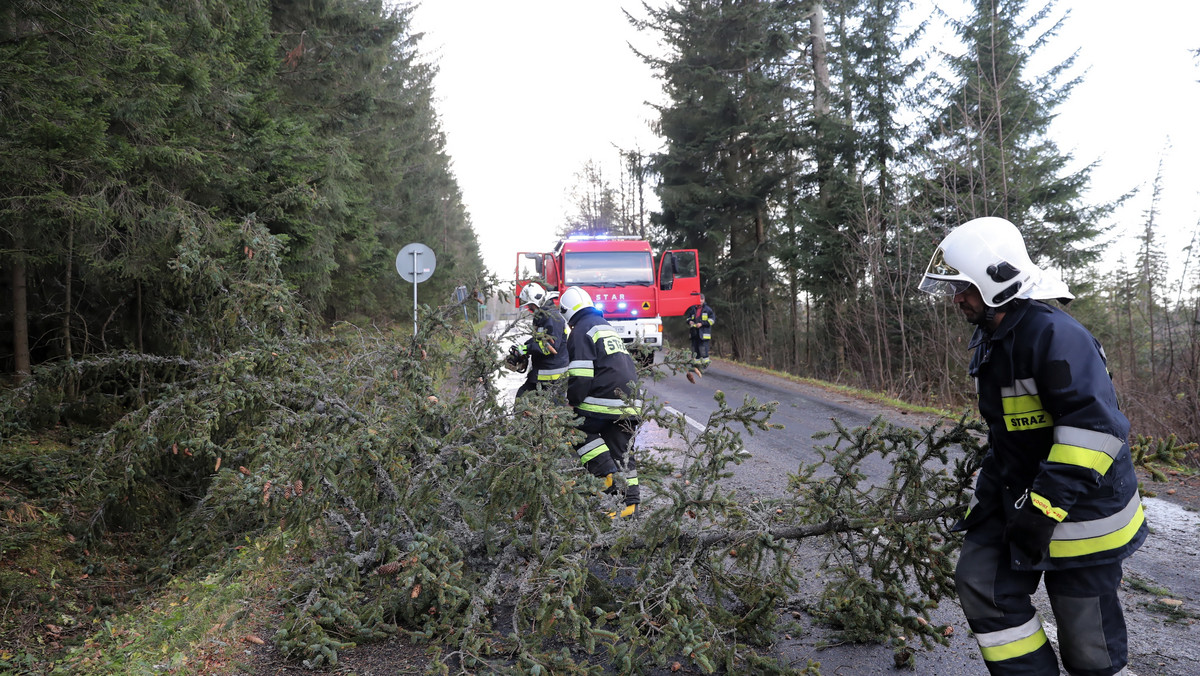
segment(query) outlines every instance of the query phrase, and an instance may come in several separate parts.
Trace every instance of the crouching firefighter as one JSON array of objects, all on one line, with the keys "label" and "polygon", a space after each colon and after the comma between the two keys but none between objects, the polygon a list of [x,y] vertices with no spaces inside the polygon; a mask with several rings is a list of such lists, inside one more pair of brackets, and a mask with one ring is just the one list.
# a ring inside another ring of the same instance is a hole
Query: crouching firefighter
[{"label": "crouching firefighter", "polygon": [[989,444],[967,514],[955,528],[966,533],[954,577],[960,603],[991,675],[1059,675],[1058,661],[1030,598],[1043,578],[1056,623],[1062,664],[1074,676],[1109,676],[1127,673],[1127,632],[1118,593],[1123,561],[1141,546],[1148,533],[1128,442],[1129,422],[1119,409],[1101,345],[1076,319],[1043,300],[1069,301],[1073,297],[1062,280],[1032,263],[1020,233],[1013,224],[1001,218],[988,217],[971,220],[950,232],[940,243],[919,286],[923,291],[951,297],[968,322],[975,325],[970,373],[975,378],[980,414],[989,426]]},{"label": "crouching firefighter", "polygon": [[553,299],[557,296],[557,292],[548,292],[536,282],[530,282],[523,287],[519,296],[522,306],[533,314],[533,329],[531,337],[522,345],[514,346],[516,353],[529,357],[529,367],[526,380],[516,392],[517,399],[532,391],[543,389],[566,376],[569,359],[565,333],[566,323],[564,318],[554,305]]},{"label": "crouching firefighter", "polygon": [[594,306],[590,295],[580,287],[571,286],[560,297],[560,308],[571,330],[566,344],[571,357],[568,370],[567,398],[575,413],[583,418],[578,428],[587,436],[577,448],[581,464],[594,476],[604,479],[606,492],[614,494],[624,493],[624,509],[608,514],[612,517],[628,517],[636,514],[640,500],[637,465],[630,443],[640,423],[641,401],[626,402],[622,397],[633,394],[638,384],[636,366],[622,339]]}]

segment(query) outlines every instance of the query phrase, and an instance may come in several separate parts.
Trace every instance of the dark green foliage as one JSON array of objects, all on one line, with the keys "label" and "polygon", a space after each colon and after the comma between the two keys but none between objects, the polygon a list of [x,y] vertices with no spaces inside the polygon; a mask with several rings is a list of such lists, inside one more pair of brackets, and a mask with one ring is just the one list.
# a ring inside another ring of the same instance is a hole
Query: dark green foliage
[{"label": "dark green foliage", "polygon": [[434,69],[420,60],[409,24],[411,8],[387,9],[369,0],[334,0],[302,3],[212,0],[200,2],[18,2],[0,12],[0,149],[7,160],[0,169],[0,261],[7,272],[0,286],[6,301],[21,284],[27,285],[29,316],[16,316],[5,302],[3,344],[11,344],[19,326],[29,328],[32,363],[119,350],[190,357],[200,351],[222,348],[232,311],[207,307],[233,284],[246,283],[242,270],[254,256],[272,255],[286,285],[306,308],[334,319],[352,314],[382,318],[401,317],[405,290],[394,270],[394,255],[404,243],[426,240],[439,254],[438,274],[423,289],[441,300],[456,286],[477,282],[483,267],[431,106]]},{"label": "dark green foliage", "polygon": [[1194,468],[1197,463],[1197,450],[1200,445],[1195,442],[1181,442],[1173,433],[1163,438],[1155,438],[1138,434],[1129,442],[1134,463],[1139,466],[1146,468],[1157,481],[1166,481],[1166,475],[1162,469],[1190,467]]},{"label": "dark green foliage", "polygon": [[[769,430],[774,404],[720,404],[700,433],[655,405],[646,415],[673,439],[666,450],[679,464],[648,460],[640,467],[645,500],[637,520],[612,521],[598,483],[576,464],[572,414],[541,395],[523,399],[512,413],[498,403],[491,378],[500,368],[496,343],[462,334],[455,307],[423,315],[418,337],[394,336],[341,324],[325,337],[270,332],[225,353],[173,363],[136,356],[76,360],[81,391],[146,368],[141,398],[112,395],[108,402],[125,413],[84,444],[76,475],[95,497],[84,541],[114,529],[163,533],[156,579],[217,566],[247,542],[275,541],[293,574],[278,598],[284,616],[273,639],[280,651],[312,667],[337,665],[339,650],[399,633],[430,645],[433,671],[640,673],[682,659],[707,672],[790,673],[769,656],[782,606],[796,589],[801,568],[792,566],[798,540],[821,535],[835,538],[839,576],[820,609],[857,639],[879,638],[891,627],[909,627],[946,592],[953,541],[943,537],[944,522],[961,510],[973,452],[949,474],[944,468],[951,444],[974,448],[962,424],[944,436],[874,425],[862,430],[838,429],[840,443],[828,449],[827,461],[838,481],[815,479],[810,467],[797,478],[795,500],[747,502],[720,485],[730,465],[747,458],[742,435]],[[64,416],[71,402],[38,394],[43,389],[57,392],[64,370],[40,368],[10,407],[26,430]],[[872,490],[863,485],[858,462],[879,453],[896,468],[888,482]],[[674,354],[665,368],[686,366],[687,355]]]}]

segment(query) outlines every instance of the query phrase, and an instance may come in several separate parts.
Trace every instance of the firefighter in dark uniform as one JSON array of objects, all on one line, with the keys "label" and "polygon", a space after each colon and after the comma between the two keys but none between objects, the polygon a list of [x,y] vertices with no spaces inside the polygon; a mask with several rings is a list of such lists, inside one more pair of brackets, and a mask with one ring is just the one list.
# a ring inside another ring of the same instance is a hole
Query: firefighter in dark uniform
[{"label": "firefighter in dark uniform", "polygon": [[1058,662],[1030,598],[1043,578],[1057,625],[1061,660],[1069,675],[1104,676],[1127,673],[1127,633],[1118,593],[1123,561],[1145,541],[1147,530],[1128,440],[1129,422],[1120,411],[1101,345],[1083,326],[1062,310],[1041,301],[1055,299],[1065,303],[1073,298],[1063,281],[1033,264],[1017,227],[1004,219],[989,217],[972,220],[949,232],[936,251],[919,287],[925,292],[951,296],[968,321],[976,325],[970,371],[976,382],[979,411],[989,426],[989,445],[966,516],[955,528],[966,532],[955,575],[959,600],[991,675],[1058,675]]},{"label": "firefighter in dark uniform", "polygon": [[529,356],[529,368],[526,380],[517,391],[515,397],[519,398],[529,392],[545,388],[566,376],[569,358],[566,342],[566,322],[553,303],[554,293],[549,293],[539,283],[531,282],[523,287],[519,296],[522,306],[533,313],[533,331],[531,337],[523,344],[516,347],[517,354]]},{"label": "firefighter in dark uniform", "polygon": [[640,423],[641,401],[626,402],[624,398],[633,394],[638,382],[636,366],[622,339],[594,306],[590,295],[580,287],[572,286],[560,297],[560,308],[571,329],[566,345],[571,357],[568,369],[567,397],[576,414],[583,417],[578,428],[586,434],[585,439],[577,448],[581,464],[594,476],[604,479],[606,492],[617,494],[623,489],[625,507],[609,516],[629,517],[636,514],[640,500],[636,460],[630,443]]},{"label": "firefighter in dark uniform", "polygon": [[704,294],[700,294],[698,303],[688,308],[685,313],[689,326],[689,333],[693,355],[693,361],[696,366],[702,368],[710,364],[709,350],[712,334],[712,327],[715,323],[715,314],[711,307],[706,304]]}]

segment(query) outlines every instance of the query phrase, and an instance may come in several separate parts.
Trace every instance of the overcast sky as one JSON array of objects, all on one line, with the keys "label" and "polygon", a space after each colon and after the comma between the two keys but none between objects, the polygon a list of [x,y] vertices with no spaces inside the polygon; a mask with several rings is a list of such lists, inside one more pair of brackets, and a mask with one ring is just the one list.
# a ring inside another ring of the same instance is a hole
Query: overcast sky
[{"label": "overcast sky", "polygon": [[[639,0],[425,0],[413,15],[416,28],[426,33],[421,49],[440,67],[435,85],[448,151],[488,265],[502,280],[511,278],[517,251],[550,249],[555,233],[570,209],[568,193],[583,165],[590,159],[615,167],[618,147],[656,151],[659,142],[646,125],[656,115],[646,102],[662,102],[659,83],[628,45],[653,51],[655,37],[634,33],[621,9],[640,12]],[[1143,0],[1135,5],[1117,0],[1059,0],[1058,11],[1071,9],[1064,31],[1042,52],[1056,61],[1078,47],[1077,69],[1086,76],[1051,128],[1055,142],[1082,163],[1100,161],[1091,185],[1097,202],[1143,186],[1145,193],[1116,215],[1118,233],[1136,233],[1143,227],[1150,187],[1161,159],[1165,166],[1160,218],[1170,255],[1179,262],[1200,217],[1200,173],[1194,168],[1200,160],[1200,68],[1190,51],[1200,47],[1200,3],[1171,0]],[[953,17],[967,15],[963,0],[938,2]]]}]

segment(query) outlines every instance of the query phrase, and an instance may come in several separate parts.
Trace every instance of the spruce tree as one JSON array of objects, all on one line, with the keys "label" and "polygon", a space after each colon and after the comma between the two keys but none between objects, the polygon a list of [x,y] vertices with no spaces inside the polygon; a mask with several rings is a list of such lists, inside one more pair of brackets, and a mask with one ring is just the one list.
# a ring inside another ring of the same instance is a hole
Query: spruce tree
[{"label": "spruce tree", "polygon": [[1051,20],[1055,5],[1052,1],[1027,17],[1025,0],[975,0],[970,18],[951,23],[965,45],[965,52],[945,57],[952,77],[941,82],[942,110],[932,121],[924,143],[933,170],[925,182],[925,197],[934,222],[949,228],[975,217],[996,216],[1008,219],[1022,229],[1033,260],[1048,260],[1068,270],[1094,260],[1098,253],[1092,241],[1104,231],[1098,221],[1111,210],[1113,204],[1089,205],[1082,200],[1092,166],[1071,170],[1072,154],[1061,151],[1049,134],[1055,108],[1063,102],[1080,79],[1070,76],[1075,54],[1038,75],[1028,73],[1032,54],[1054,37],[1066,16],[1057,19],[1040,33],[1034,32]]},{"label": "spruce tree", "polygon": [[647,8],[649,19],[638,26],[660,32],[670,51],[666,57],[644,57],[663,80],[669,103],[661,107],[659,126],[667,148],[652,159],[652,168],[661,177],[657,189],[662,211],[652,219],[664,231],[664,244],[699,248],[703,268],[709,271],[706,284],[719,312],[731,320],[725,325],[745,328],[730,337],[734,357],[765,353],[764,338],[770,334],[774,274],[769,263],[776,244],[776,209],[785,199],[785,155],[797,146],[797,136],[784,110],[796,93],[793,84],[797,44],[792,26],[801,14],[801,3],[742,2],[691,0],[661,9]]}]

